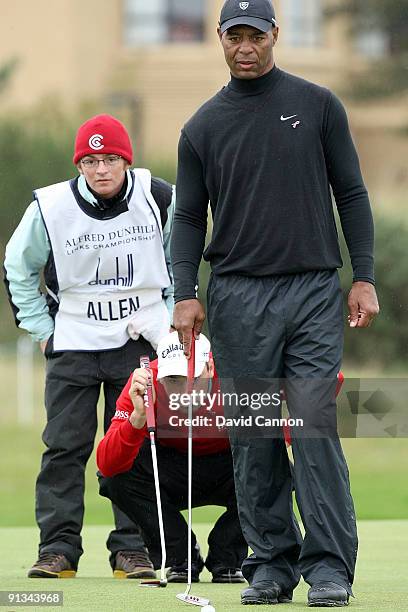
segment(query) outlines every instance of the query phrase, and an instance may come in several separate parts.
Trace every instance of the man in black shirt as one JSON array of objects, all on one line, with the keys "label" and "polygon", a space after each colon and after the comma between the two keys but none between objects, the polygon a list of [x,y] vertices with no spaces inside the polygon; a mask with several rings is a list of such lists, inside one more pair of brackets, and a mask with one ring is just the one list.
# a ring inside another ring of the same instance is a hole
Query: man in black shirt
[{"label": "man in black shirt", "polygon": [[211,263],[212,273],[208,289],[208,318],[216,364],[221,378],[284,378],[290,416],[303,417],[310,427],[303,437],[293,437],[295,491],[306,533],[303,542],[291,509],[292,480],[283,439],[231,438],[238,503],[243,533],[254,553],[243,563],[243,572],[251,586],[242,593],[242,604],[276,603],[290,600],[301,574],[310,585],[309,606],[347,606],[353,580],[357,550],[357,535],[347,467],[336,430],[336,408],[333,385],[341,363],[343,340],[343,305],[337,270],[342,265],[330,191],[331,186],[353,266],[353,283],[348,300],[350,327],[367,328],[379,310],[374,284],[373,225],[370,205],[342,103],[328,90],[277,69],[272,52],[279,34],[270,0],[227,1],[222,9],[218,33],[232,77],[228,85],[202,106],[183,128],[179,143],[178,196],[172,243],[172,260],[175,283],[174,324],[189,355],[192,329],[199,334],[206,314],[196,298],[195,285],[206,236],[208,200],[213,215],[213,234],[203,258]]}]

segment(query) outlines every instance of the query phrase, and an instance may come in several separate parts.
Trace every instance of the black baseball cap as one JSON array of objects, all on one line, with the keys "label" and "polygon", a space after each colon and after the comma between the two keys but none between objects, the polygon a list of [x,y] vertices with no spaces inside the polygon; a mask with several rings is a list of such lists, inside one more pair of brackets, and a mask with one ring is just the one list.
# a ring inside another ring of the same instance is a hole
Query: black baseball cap
[{"label": "black baseball cap", "polygon": [[256,28],[263,32],[268,32],[271,28],[276,26],[275,13],[274,9],[270,0],[250,0],[246,1],[236,0],[226,0],[221,11],[220,20],[221,34],[231,27],[237,25],[248,25]]}]

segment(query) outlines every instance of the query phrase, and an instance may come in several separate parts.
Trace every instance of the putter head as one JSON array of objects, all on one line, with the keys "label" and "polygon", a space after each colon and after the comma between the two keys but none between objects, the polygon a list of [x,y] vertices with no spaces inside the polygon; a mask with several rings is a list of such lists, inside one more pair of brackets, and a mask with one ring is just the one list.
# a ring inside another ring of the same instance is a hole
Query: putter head
[{"label": "putter head", "polygon": [[176,595],[177,598],[182,601],[186,603],[198,606],[203,607],[208,605],[210,601],[209,599],[189,594],[183,593],[181,593]]},{"label": "putter head", "polygon": [[143,587],[158,588],[163,588],[167,586],[167,579],[153,579],[151,580],[145,580],[140,582],[139,586]]}]

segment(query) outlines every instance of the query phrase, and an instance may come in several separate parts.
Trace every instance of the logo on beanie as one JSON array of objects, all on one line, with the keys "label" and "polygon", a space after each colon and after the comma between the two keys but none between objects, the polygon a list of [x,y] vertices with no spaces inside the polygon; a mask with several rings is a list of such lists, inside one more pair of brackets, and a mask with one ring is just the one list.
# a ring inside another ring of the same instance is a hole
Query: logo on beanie
[{"label": "logo on beanie", "polygon": [[94,150],[99,150],[104,148],[104,146],[101,141],[104,138],[103,135],[97,134],[93,134],[89,139],[88,143],[90,147]]},{"label": "logo on beanie", "polygon": [[239,5],[242,10],[246,10],[249,6],[249,2],[240,2]]}]

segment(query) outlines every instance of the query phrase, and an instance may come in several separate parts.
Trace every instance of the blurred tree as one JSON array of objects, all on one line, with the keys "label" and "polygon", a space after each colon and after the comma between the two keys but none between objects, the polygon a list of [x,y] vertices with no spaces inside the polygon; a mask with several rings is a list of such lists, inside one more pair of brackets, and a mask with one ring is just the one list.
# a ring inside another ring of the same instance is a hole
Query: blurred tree
[{"label": "blurred tree", "polygon": [[408,92],[408,0],[342,0],[341,4],[336,4],[327,10],[327,17],[343,14],[350,17],[350,33],[356,40],[363,34],[376,38],[381,41],[379,56],[370,62],[370,67],[362,80],[360,74],[351,83],[351,94],[355,97],[364,98],[388,96]]},{"label": "blurred tree", "polygon": [[[408,259],[406,255],[406,246],[408,242],[408,225],[402,219],[383,216],[378,216],[375,220],[375,257],[376,289],[380,305],[380,314],[369,330],[351,330],[347,325],[345,331],[345,358],[356,365],[373,363],[380,364],[385,368],[402,367],[406,369],[408,354]],[[339,230],[342,255],[345,266],[340,270],[340,274],[345,306],[352,281],[352,272],[349,258],[343,235]]]},{"label": "blurred tree", "polygon": [[0,94],[2,94],[9,84],[12,76],[16,69],[19,63],[18,57],[13,57],[0,66]]},{"label": "blurred tree", "polygon": [[75,175],[75,169],[72,163],[72,150],[75,131],[66,119],[65,122],[57,109],[44,105],[30,117],[10,116],[0,117],[0,252],[23,215],[25,209],[32,199],[32,192],[35,188],[61,181]]}]

